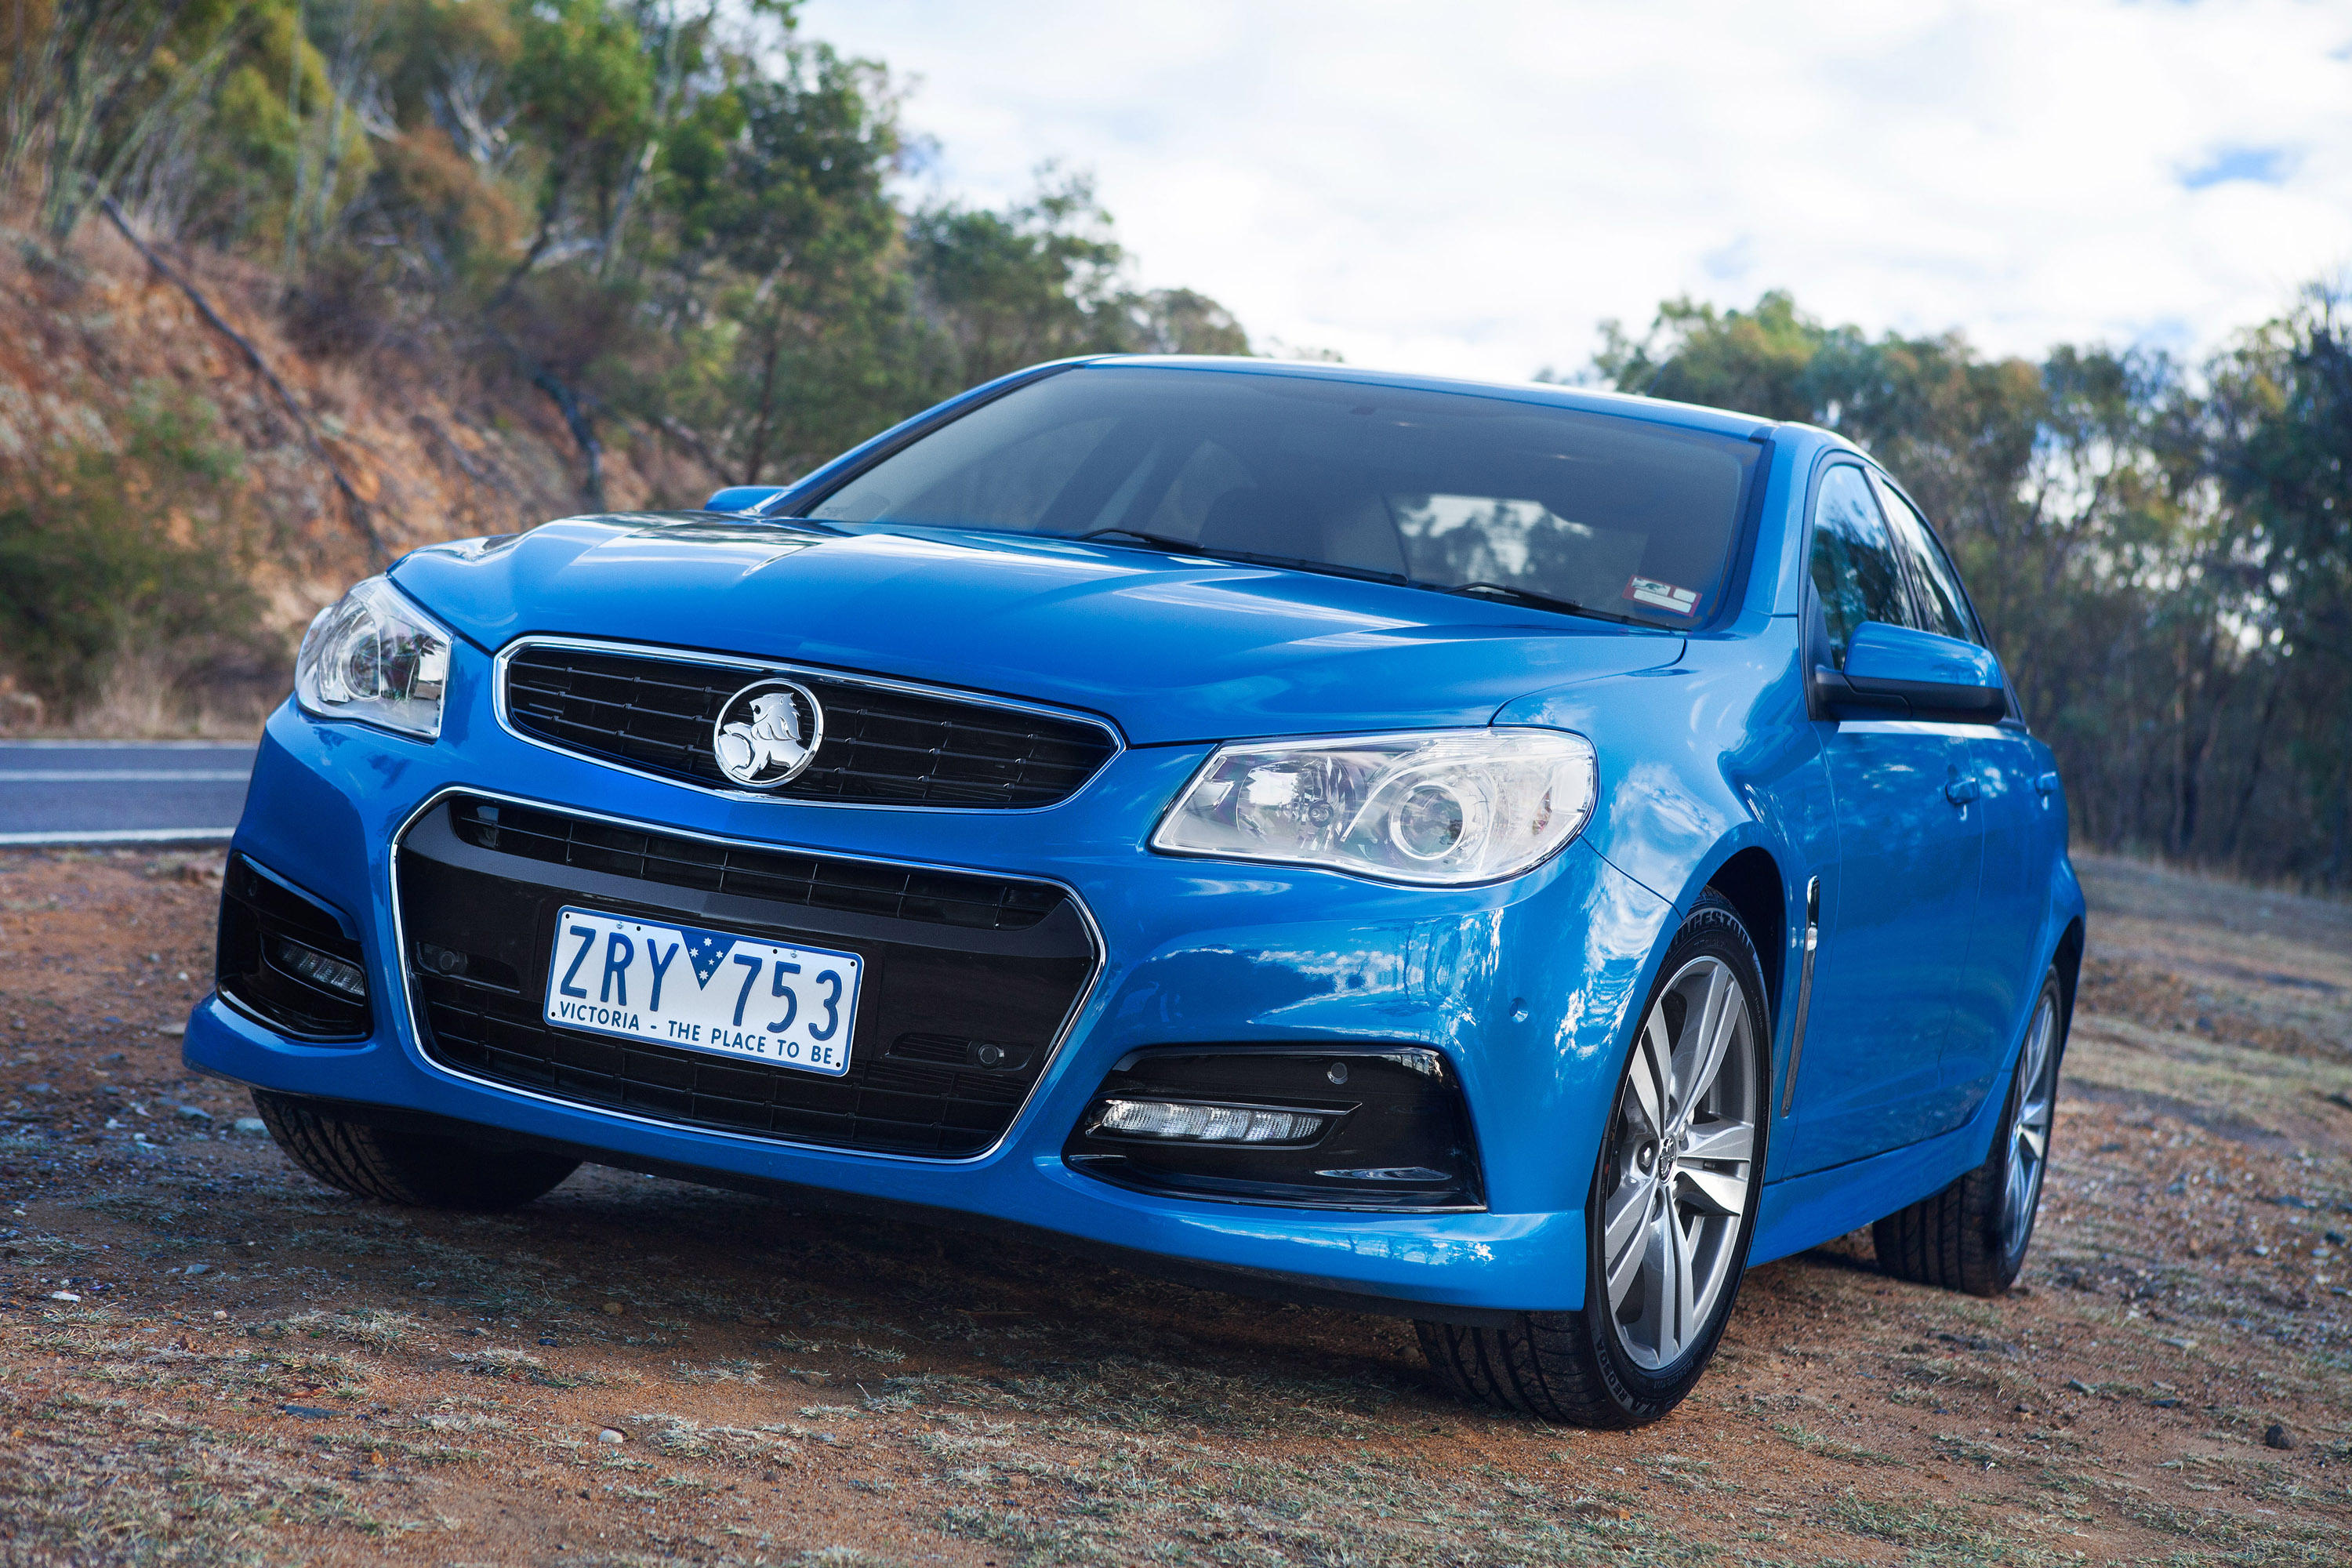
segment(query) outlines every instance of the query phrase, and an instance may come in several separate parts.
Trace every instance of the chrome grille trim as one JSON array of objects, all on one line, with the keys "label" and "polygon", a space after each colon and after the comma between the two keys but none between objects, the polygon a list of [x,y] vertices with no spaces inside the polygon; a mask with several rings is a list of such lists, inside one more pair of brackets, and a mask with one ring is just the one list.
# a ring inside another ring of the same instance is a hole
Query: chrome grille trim
[{"label": "chrome grille trim", "polygon": [[[732,800],[841,809],[938,812],[955,811],[993,816],[1058,809],[1085,795],[1127,749],[1125,740],[1114,724],[1098,715],[956,688],[893,679],[818,666],[625,641],[533,634],[518,637],[499,649],[493,658],[492,697],[495,716],[503,732],[526,744],[641,777]],[[810,679],[936,701],[1035,716],[1062,723],[1089,727],[1102,733],[1109,749],[1083,782],[1061,799],[1034,805],[1009,805],[846,800],[731,788],[637,766],[612,756],[565,745],[518,726],[509,709],[509,671],[513,658],[531,649],[566,649],[592,655],[639,658],[740,672],[745,684],[765,674]]]}]

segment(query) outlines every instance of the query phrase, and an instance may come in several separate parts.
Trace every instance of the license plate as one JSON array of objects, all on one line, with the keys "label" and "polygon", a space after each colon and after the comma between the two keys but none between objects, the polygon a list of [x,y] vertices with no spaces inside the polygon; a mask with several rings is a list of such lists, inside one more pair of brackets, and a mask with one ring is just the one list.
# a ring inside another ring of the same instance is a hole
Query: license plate
[{"label": "license plate", "polygon": [[846,1073],[863,964],[855,953],[790,945],[690,926],[639,921],[568,906],[561,910],[543,1014],[549,1024],[831,1076]]}]

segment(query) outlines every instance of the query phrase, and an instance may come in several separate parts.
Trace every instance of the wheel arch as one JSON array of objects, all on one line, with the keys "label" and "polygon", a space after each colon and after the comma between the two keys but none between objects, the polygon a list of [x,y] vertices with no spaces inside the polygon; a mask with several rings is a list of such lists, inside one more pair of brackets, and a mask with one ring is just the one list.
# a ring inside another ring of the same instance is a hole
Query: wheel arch
[{"label": "wheel arch", "polygon": [[2061,933],[2053,950],[2052,963],[2058,973],[2061,991],[2059,1048],[2063,1051],[2069,1037],[2085,947],[2086,936],[2084,917],[2077,912],[2068,922]]},{"label": "wheel arch", "polygon": [[1765,983],[1768,1015],[1776,1027],[1781,1016],[1787,968],[1788,885],[1773,855],[1761,846],[1750,845],[1736,851],[1709,875],[1705,886],[1728,901],[1746,926],[1757,951]]},{"label": "wheel arch", "polygon": [[2082,916],[2077,915],[2071,919],[2060,936],[2053,951],[2052,962],[2059,971],[2066,1010],[2070,1018],[2074,1003],[2085,946],[2085,924]]}]

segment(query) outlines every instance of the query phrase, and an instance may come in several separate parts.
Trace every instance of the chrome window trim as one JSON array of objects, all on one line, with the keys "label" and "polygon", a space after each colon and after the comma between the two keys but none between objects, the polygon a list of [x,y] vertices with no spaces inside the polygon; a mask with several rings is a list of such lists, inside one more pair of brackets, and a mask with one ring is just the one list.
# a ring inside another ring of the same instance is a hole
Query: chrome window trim
[{"label": "chrome window trim", "polygon": [[[968,813],[990,817],[1055,810],[1069,805],[1087,793],[1127,749],[1122,733],[1110,721],[1093,714],[951,688],[854,674],[824,667],[614,640],[527,634],[508,643],[493,657],[493,710],[500,730],[523,743],[649,780],[730,800],[832,809]],[[1067,796],[1045,805],[982,806],[944,804],[846,801],[719,787],[640,768],[617,760],[569,747],[522,731],[511,721],[508,700],[509,665],[516,655],[533,647],[565,648],[592,653],[642,657],[746,671],[746,683],[761,674],[813,678],[877,689],[1092,725],[1108,736],[1112,749],[1090,776]]]},{"label": "chrome window trim", "polygon": [[[792,1148],[846,1157],[905,1163],[928,1167],[973,1165],[996,1157],[1012,1140],[1057,1064],[1063,1048],[1094,997],[1107,967],[1108,951],[1098,924],[1077,889],[1057,879],[836,851],[706,833],[525,797],[493,789],[453,784],[439,789],[403,819],[390,837],[385,870],[394,945],[391,967],[400,1003],[394,1016],[405,1016],[415,1059],[429,1072],[481,1088],[582,1113],[633,1122],[667,1131],[724,1139],[756,1149]],[[719,846],[772,852],[803,853],[822,858],[1052,886],[1062,892],[1076,910],[1095,954],[1094,964],[1045,1051],[1035,1079],[997,1140],[974,1154],[931,1157],[707,1127],[562,1097],[467,1073],[436,1059],[421,1045],[425,1030],[408,977],[404,913],[398,883],[399,859],[405,834],[446,800],[460,795],[644,832],[691,838]]]}]

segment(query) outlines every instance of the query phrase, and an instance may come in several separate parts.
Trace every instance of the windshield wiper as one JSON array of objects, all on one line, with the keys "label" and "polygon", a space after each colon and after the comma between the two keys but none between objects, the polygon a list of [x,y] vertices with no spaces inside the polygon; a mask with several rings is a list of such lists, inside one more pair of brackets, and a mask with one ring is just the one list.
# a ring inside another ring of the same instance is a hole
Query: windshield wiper
[{"label": "windshield wiper", "polygon": [[1632,616],[1587,605],[1579,602],[1510,584],[1482,581],[1458,584],[1444,584],[1416,582],[1414,585],[1433,588],[1439,591],[1467,596],[1497,595],[1520,604],[1646,629],[1665,629]]},{"label": "windshield wiper", "polygon": [[1237,552],[1205,549],[1195,542],[1160,534],[1120,527],[1111,527],[1095,530],[1076,535],[1060,535],[1083,542],[1114,536],[1139,541],[1151,545],[1180,552],[1210,555],[1233,554]]},{"label": "windshield wiper", "polygon": [[1202,545],[1196,542],[1122,527],[1099,529],[1077,535],[1047,535],[1081,541],[1132,539],[1170,552],[1250,563],[1267,564],[1354,579],[1405,585],[1419,585],[1402,574],[1345,565],[1314,559]]},{"label": "windshield wiper", "polygon": [[1466,596],[1496,595],[1519,604],[1645,629],[1669,630],[1640,619],[1511,584],[1485,581],[1455,584],[1412,578],[1407,575],[1310,559],[1202,545],[1197,542],[1123,527],[1097,529],[1083,534],[1052,536],[1085,541],[1110,538],[1137,541],[1150,547],[1213,559],[1275,565],[1360,580],[1371,581]]}]

